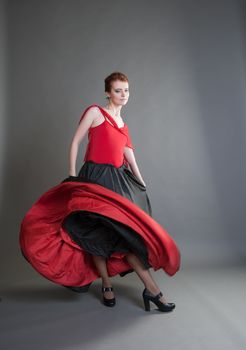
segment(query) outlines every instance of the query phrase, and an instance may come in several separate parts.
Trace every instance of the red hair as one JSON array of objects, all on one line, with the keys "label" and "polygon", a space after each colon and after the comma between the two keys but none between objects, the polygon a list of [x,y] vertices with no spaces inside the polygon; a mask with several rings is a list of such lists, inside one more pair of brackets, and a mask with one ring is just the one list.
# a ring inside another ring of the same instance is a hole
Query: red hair
[{"label": "red hair", "polygon": [[129,81],[126,75],[120,72],[114,72],[112,73],[104,79],[105,85],[105,92],[111,92],[111,83],[114,81],[119,80],[124,82],[128,82],[129,84]]}]

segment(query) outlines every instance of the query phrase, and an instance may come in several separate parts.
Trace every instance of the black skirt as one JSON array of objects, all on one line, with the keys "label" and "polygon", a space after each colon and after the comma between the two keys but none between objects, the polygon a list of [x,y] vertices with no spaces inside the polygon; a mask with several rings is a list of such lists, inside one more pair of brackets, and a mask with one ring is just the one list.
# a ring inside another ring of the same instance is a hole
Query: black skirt
[{"label": "black skirt", "polygon": [[[109,258],[113,252],[132,252],[138,256],[146,269],[151,267],[148,260],[148,254],[147,249],[141,236],[128,226],[118,221],[103,215],[97,213],[80,210],[70,213],[63,222],[63,226],[74,242],[90,254]],[[152,211],[150,201],[146,191],[146,188],[124,164],[118,168],[111,164],[103,163],[96,163],[92,161],[86,161],[82,166],[79,172],[78,176],[70,176],[63,181],[74,181],[94,183],[105,187],[127,198],[137,205],[152,217]]]}]

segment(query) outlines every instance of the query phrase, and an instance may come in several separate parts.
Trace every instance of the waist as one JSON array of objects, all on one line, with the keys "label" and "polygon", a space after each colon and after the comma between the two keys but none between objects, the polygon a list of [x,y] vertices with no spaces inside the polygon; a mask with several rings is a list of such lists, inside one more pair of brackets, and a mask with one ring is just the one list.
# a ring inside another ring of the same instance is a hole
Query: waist
[{"label": "waist", "polygon": [[91,160],[85,160],[82,166],[87,165],[92,165],[100,167],[111,167],[119,169],[119,170],[127,168],[126,164],[123,161],[122,164],[120,166],[116,166],[115,164],[110,163],[98,162]]}]

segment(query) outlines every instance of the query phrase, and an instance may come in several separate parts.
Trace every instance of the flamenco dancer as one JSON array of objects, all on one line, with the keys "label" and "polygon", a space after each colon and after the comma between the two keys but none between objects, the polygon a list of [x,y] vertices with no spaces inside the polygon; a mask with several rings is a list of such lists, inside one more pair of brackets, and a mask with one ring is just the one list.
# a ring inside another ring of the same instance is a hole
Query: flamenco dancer
[{"label": "flamenco dancer", "polygon": [[[150,301],[156,305],[159,311],[165,312],[172,311],[176,305],[167,301],[150,272],[150,267],[155,270],[162,269],[171,277],[180,269],[180,252],[175,242],[165,229],[152,217],[152,210],[145,183],[138,168],[128,127],[121,115],[122,106],[126,105],[129,97],[129,81],[126,75],[119,72],[114,72],[104,79],[107,102],[105,107],[95,104],[89,106],[84,110],[71,143],[69,158],[69,175],[62,182],[46,191],[32,206],[21,221],[19,241],[22,254],[35,270],[44,277],[75,292],[86,292],[93,281],[102,278],[102,301],[104,305],[112,307],[117,303],[110,277],[118,275],[122,277],[129,273],[136,272],[145,287],[142,293],[144,309],[150,312]],[[79,146],[88,131],[88,142],[83,164],[76,176],[76,162]]]}]

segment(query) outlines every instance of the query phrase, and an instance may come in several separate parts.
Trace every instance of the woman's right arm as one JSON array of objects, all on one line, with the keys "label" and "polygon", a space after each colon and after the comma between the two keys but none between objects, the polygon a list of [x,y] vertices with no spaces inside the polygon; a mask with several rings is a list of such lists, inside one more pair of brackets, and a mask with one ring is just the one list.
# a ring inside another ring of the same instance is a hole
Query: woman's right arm
[{"label": "woman's right arm", "polygon": [[91,107],[85,114],[80,122],[78,127],[73,137],[70,148],[69,157],[69,175],[72,176],[76,176],[76,163],[79,146],[90,127],[95,119],[98,115],[98,108],[96,107]]}]

